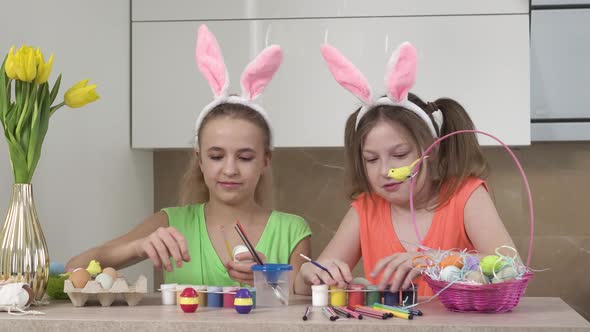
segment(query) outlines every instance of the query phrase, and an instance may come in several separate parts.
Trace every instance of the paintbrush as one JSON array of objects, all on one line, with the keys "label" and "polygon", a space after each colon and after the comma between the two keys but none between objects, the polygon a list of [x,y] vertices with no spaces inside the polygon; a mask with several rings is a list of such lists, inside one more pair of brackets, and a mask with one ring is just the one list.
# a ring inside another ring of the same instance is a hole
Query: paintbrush
[{"label": "paintbrush", "polygon": [[[244,230],[241,224],[237,221],[234,227],[240,237],[251,254],[259,265],[265,265],[261,259],[257,253],[254,247],[248,239]],[[287,303],[282,294],[280,286],[267,281],[267,283],[273,290],[275,295],[283,305],[286,305]]]},{"label": "paintbrush", "polygon": [[[300,256],[309,262],[326,272],[327,272],[330,277],[334,280],[335,280],[329,270],[319,263],[302,254],[300,254]],[[344,280],[345,283],[348,284],[350,283]]]}]

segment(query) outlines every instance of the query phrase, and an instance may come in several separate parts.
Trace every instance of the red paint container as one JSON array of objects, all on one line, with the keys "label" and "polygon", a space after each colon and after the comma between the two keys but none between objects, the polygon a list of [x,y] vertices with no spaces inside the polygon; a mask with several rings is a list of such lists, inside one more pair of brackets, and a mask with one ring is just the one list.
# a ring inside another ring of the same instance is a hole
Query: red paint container
[{"label": "red paint container", "polygon": [[348,306],[354,308],[354,306],[358,305],[363,306],[365,303],[365,292],[364,294],[365,286],[362,284],[349,284],[347,288],[348,292]]},{"label": "red paint container", "polygon": [[239,290],[239,287],[231,286],[227,287],[223,287],[223,307],[226,308],[234,308],[234,304],[236,292]]}]

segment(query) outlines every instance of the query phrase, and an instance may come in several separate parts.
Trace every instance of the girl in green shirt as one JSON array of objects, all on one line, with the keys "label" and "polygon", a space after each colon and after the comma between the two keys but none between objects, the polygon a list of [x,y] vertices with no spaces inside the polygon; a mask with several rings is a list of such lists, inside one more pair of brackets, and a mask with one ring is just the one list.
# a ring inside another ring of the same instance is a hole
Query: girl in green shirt
[{"label": "girl in green shirt", "polygon": [[156,268],[164,269],[165,283],[194,284],[224,286],[253,283],[252,258],[249,253],[238,254],[235,262],[228,250],[243,242],[232,228],[237,219],[244,226],[249,238],[264,261],[271,263],[285,263],[293,265],[293,277],[297,273],[303,261],[298,254],[310,255],[310,227],[301,217],[265,208],[263,202],[271,164],[272,132],[268,117],[262,107],[252,102],[262,91],[280,65],[282,54],[278,45],[269,46],[242,73],[242,96],[228,95],[227,72],[215,38],[204,25],[200,27],[197,45],[197,64],[214,92],[216,98],[201,111],[195,127],[195,149],[190,167],[185,176],[181,193],[181,206],[162,209],[126,234],[72,258],[67,264],[67,268],[86,267],[90,260],[97,259],[104,266],[122,268],[149,258]]}]

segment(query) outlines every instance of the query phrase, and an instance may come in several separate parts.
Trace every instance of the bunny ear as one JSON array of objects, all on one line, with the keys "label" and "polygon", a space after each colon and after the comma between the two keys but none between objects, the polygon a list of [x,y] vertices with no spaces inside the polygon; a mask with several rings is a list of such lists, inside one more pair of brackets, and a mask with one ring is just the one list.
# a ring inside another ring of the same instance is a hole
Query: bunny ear
[{"label": "bunny ear", "polygon": [[413,45],[407,42],[403,42],[392,55],[388,63],[385,78],[385,82],[389,98],[396,102],[401,102],[407,99],[409,92],[415,83],[416,78],[417,52]]},{"label": "bunny ear", "polygon": [[367,105],[372,102],[371,90],[367,80],[361,72],[343,55],[335,48],[327,44],[321,45],[321,52],[334,79],[343,87],[349,91]]},{"label": "bunny ear", "polygon": [[242,96],[248,100],[254,100],[260,95],[271,80],[278,69],[282,61],[282,49],[277,45],[271,45],[265,49],[251,62],[247,66],[241,76]]},{"label": "bunny ear", "polygon": [[228,73],[224,62],[222,53],[218,43],[214,35],[209,30],[206,25],[201,25],[198,30],[197,43],[195,53],[195,57],[198,68],[208,82],[213,92],[216,97],[226,94],[229,84]]}]

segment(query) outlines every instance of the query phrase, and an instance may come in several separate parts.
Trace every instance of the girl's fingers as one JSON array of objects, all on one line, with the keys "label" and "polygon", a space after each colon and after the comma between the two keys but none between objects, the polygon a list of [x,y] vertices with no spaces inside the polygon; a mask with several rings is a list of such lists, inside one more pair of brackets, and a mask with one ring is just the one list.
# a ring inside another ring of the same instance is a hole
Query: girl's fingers
[{"label": "girl's fingers", "polygon": [[381,278],[378,284],[378,289],[383,290],[388,284],[392,278],[392,275],[397,272],[396,271],[398,267],[401,263],[403,261],[397,257],[391,259],[391,260],[385,267],[382,271],[383,271]]},{"label": "girl's fingers", "polygon": [[158,236],[154,234],[151,237],[150,241],[157,253],[163,266],[166,270],[166,271],[170,272],[172,271],[172,267],[169,259],[170,255],[166,247],[162,241]]},{"label": "girl's fingers", "polygon": [[245,273],[253,274],[252,273],[252,266],[256,264],[250,262],[248,263],[243,263],[230,261],[228,264],[231,268],[232,269]]},{"label": "girl's fingers", "polygon": [[344,279],[342,273],[338,264],[334,261],[326,265],[324,265],[328,270],[332,277],[331,279],[335,281],[335,283],[340,284],[344,284]]},{"label": "girl's fingers", "polygon": [[181,255],[183,261],[188,262],[190,261],[190,256],[186,239],[183,234],[179,232],[176,228],[172,227],[169,227],[169,230],[170,234],[174,239],[179,247]]},{"label": "girl's fingers", "polygon": [[371,273],[372,278],[376,278],[379,274],[389,263],[395,256],[387,256],[387,257],[380,259]]},{"label": "girl's fingers", "polygon": [[390,290],[392,291],[396,291],[400,290],[401,287],[403,282],[407,277],[409,272],[410,272],[411,268],[407,263],[407,261],[405,261],[398,265],[394,275],[392,279]]},{"label": "girl's fingers", "polygon": [[338,284],[341,288],[345,285],[343,281],[348,282],[352,281],[352,274],[350,270],[350,267],[345,263],[341,261],[335,261],[334,263],[339,269],[341,277],[342,275],[343,282]]},{"label": "girl's fingers", "polygon": [[181,250],[177,242],[174,237],[170,233],[170,229],[161,228],[157,231],[157,235],[161,240],[166,247],[168,252],[175,262],[177,267],[181,267],[183,259],[182,257]]},{"label": "girl's fingers", "polygon": [[331,277],[329,273],[325,271],[318,269],[317,273],[316,271],[316,276],[322,281],[329,286],[331,286],[337,284],[337,281]]},{"label": "girl's fingers", "polygon": [[420,271],[416,269],[411,269],[407,275],[402,285],[402,289],[407,289],[411,287],[413,280],[417,278],[420,274]]},{"label": "girl's fingers", "polygon": [[145,242],[141,245],[144,251],[152,262],[154,267],[159,270],[163,269],[162,268],[161,262],[157,253],[151,242],[147,241],[143,241]]},{"label": "girl's fingers", "polygon": [[322,280],[321,282],[321,279],[315,274],[313,275],[309,278],[309,283],[311,283],[313,285],[317,285],[321,284]]}]

